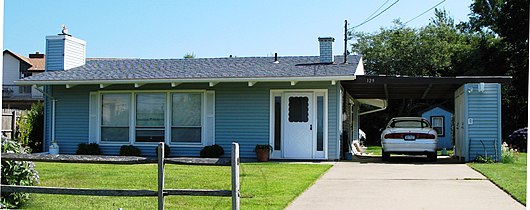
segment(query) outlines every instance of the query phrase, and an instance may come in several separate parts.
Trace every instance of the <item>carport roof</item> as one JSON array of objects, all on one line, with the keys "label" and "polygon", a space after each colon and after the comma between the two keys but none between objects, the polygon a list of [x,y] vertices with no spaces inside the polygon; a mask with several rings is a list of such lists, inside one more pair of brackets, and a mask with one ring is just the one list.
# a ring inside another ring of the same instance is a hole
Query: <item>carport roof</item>
[{"label": "carport roof", "polygon": [[358,75],[355,80],[345,81],[340,82],[345,89],[353,98],[360,99],[401,99],[405,98],[414,99],[448,99],[454,97],[454,91],[464,84],[469,83],[500,83],[505,84],[511,81],[511,76],[468,76],[446,77],[420,77],[398,76],[366,75]]}]

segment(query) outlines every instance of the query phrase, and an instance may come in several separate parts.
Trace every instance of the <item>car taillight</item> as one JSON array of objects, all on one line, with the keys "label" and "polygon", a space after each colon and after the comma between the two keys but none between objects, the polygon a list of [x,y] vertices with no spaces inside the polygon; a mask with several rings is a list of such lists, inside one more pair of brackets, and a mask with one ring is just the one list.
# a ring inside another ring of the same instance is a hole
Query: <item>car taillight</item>
[{"label": "car taillight", "polygon": [[417,134],[417,139],[435,139],[435,135],[431,134],[427,134],[419,133],[421,134]]},{"label": "car taillight", "polygon": [[403,138],[403,134],[397,133],[389,133],[391,134],[386,134],[384,137],[387,139],[399,139]]}]

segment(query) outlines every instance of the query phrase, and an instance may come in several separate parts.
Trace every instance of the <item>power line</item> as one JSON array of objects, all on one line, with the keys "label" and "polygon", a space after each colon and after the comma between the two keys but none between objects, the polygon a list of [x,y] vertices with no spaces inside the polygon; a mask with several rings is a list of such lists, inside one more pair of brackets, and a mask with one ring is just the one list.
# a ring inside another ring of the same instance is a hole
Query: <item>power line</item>
[{"label": "power line", "polygon": [[372,16],[380,10],[383,6],[387,4],[390,0],[386,0],[380,7],[371,14],[369,15],[365,21],[372,17]]},{"label": "power line", "polygon": [[357,25],[350,28],[349,28],[350,30],[356,28],[365,24],[374,19],[386,11],[398,2],[400,1],[398,0],[396,0],[396,1],[382,11],[380,12],[376,15],[368,19]]},{"label": "power line", "polygon": [[411,19],[406,22],[405,21],[405,25],[421,16],[433,9],[440,5],[441,4],[447,0],[443,0],[434,6],[430,8],[422,13]]}]

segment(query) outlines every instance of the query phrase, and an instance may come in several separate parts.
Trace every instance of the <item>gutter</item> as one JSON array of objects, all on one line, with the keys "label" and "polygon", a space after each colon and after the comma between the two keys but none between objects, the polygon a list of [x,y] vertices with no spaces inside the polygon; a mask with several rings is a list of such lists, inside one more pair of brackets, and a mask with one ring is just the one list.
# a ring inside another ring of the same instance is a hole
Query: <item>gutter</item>
[{"label": "gutter", "polygon": [[377,109],[364,112],[360,113],[359,112],[359,116],[360,116],[373,113],[386,110],[387,106],[388,108],[388,104],[387,100],[383,100],[384,102],[383,107],[381,107]]}]

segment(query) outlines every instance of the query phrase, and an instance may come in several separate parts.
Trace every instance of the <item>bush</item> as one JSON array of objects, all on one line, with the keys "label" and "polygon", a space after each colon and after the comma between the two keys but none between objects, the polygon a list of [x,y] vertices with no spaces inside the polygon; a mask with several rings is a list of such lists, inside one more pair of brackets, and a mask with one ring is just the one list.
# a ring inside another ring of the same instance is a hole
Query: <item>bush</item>
[{"label": "bush", "polygon": [[[164,144],[164,157],[169,157],[171,150],[170,152],[170,147],[166,144]],[[155,153],[158,158],[158,147],[159,146],[155,147]]]},{"label": "bush", "polygon": [[526,152],[527,148],[527,128],[522,128],[515,131],[507,137],[505,141],[507,144],[507,146],[513,149],[515,149],[522,152]]},{"label": "bush", "polygon": [[32,152],[42,152],[43,142],[43,128],[44,120],[43,103],[39,102],[32,105],[30,110],[23,116],[18,119],[16,123],[18,127],[17,138],[22,144],[22,146],[26,146],[30,147]]},{"label": "bush", "polygon": [[224,156],[224,149],[220,146],[216,144],[209,146],[205,146],[200,152],[200,157],[207,158],[217,158],[222,156],[223,154]]},{"label": "bush", "polygon": [[77,155],[100,155],[101,153],[101,149],[100,149],[98,144],[96,143],[92,143],[88,144],[84,143],[82,143],[78,145],[78,148],[76,152]]},{"label": "bush", "polygon": [[[7,161],[1,160],[1,184],[10,185],[15,185],[30,186],[39,183],[39,179],[38,172],[35,170],[33,162],[25,161]],[[1,192],[1,203],[2,208],[20,208],[29,198],[29,193],[13,193]],[[2,136],[1,141],[1,153],[19,153],[23,154],[27,153],[27,148],[22,147],[20,143],[15,141],[10,140]]]},{"label": "bush", "polygon": [[141,150],[136,147],[132,145],[122,145],[120,149],[120,155],[123,156],[141,156]]},{"label": "bush", "polygon": [[505,141],[502,145],[502,163],[514,163],[516,160],[517,159],[515,153],[517,152],[513,149],[511,149],[509,148],[507,143]]},{"label": "bush", "polygon": [[480,163],[493,163],[496,161],[490,156],[484,156],[481,155],[477,156],[473,162]]}]

